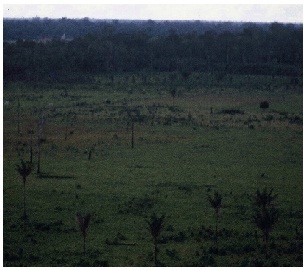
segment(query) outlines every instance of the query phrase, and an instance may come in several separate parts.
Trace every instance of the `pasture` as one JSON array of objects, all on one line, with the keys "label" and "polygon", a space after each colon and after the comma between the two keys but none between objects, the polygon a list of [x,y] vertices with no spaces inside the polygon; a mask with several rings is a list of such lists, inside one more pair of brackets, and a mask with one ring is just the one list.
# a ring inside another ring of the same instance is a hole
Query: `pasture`
[{"label": "pasture", "polygon": [[[112,80],[106,76],[97,76],[92,82],[78,83],[27,83],[10,82],[4,86],[3,125],[4,173],[3,190],[4,266],[153,266],[153,245],[146,221],[154,213],[165,216],[165,224],[158,242],[158,260],[162,266],[303,266],[303,228],[303,105],[302,82],[287,77],[257,76],[226,76],[222,77],[193,73],[186,80],[172,73],[154,73],[150,74],[116,74]],[[252,221],[256,190],[266,188],[278,195],[275,204],[279,212],[278,221],[270,235],[269,256],[264,255],[261,232]],[[23,204],[23,189],[21,177],[15,169],[20,159],[29,160],[31,144],[33,152],[33,169],[26,183],[26,199],[28,220],[22,220]],[[222,195],[222,206],[219,217],[217,246],[215,246],[215,213],[207,200],[216,190]],[[76,212],[91,214],[86,243],[86,254],[83,256],[82,237],[76,218]],[[40,130],[40,173],[37,173],[38,143],[38,130]],[[261,101],[269,101],[269,108],[260,108]],[[134,124],[134,147],[132,148],[132,120]],[[45,123],[38,128],[38,123],[41,118]]]}]

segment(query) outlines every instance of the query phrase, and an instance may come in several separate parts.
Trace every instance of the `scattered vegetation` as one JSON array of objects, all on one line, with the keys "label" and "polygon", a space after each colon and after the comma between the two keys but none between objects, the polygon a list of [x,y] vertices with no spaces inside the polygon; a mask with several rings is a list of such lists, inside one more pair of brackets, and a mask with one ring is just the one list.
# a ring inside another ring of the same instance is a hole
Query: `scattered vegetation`
[{"label": "scattered vegetation", "polygon": [[[139,31],[129,33],[117,32],[122,23],[111,22],[100,28],[100,35],[93,33],[70,41],[52,40],[45,43],[26,40],[4,42],[3,197],[3,253],[5,266],[142,266],[303,266],[302,146],[303,142],[302,65],[301,26],[273,24],[257,25],[218,24],[213,31],[205,31],[197,21],[194,25],[198,30],[194,35],[169,31],[175,25],[169,22],[158,23],[149,21],[130,25],[131,29],[149,25],[145,35]],[[71,31],[78,31],[73,26],[76,21],[63,18],[56,21]],[[32,218],[26,222],[20,219],[22,190],[24,194],[24,217],[31,213]],[[33,24],[52,25],[53,21],[39,19],[26,21]],[[158,25],[164,25],[163,36],[155,36],[151,29],[159,29]],[[83,238],[83,257],[77,241],[80,231]],[[94,22],[82,20],[80,24],[90,29]],[[270,106],[266,109],[259,109],[261,100],[267,101]],[[148,216],[151,212],[168,214],[168,226],[164,216],[156,215]],[[21,176],[24,186],[23,191],[15,171]],[[235,26],[235,32],[223,32]],[[19,29],[19,22],[9,30]],[[149,250],[149,236],[154,250]],[[75,214],[77,210],[92,214]],[[229,51],[225,45],[234,44]],[[38,174],[30,176],[34,169]]]}]

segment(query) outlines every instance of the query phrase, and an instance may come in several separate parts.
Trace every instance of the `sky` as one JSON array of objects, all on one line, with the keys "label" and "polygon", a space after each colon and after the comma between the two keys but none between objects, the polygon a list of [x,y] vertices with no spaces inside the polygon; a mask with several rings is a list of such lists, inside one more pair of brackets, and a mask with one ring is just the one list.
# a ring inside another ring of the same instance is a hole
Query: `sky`
[{"label": "sky", "polygon": [[64,17],[71,18],[82,18],[87,17],[95,19],[139,19],[146,20],[150,19],[155,20],[197,20],[220,21],[240,21],[263,22],[282,22],[303,23],[303,5],[299,4],[294,5],[288,4],[264,4],[260,5],[254,4],[221,4],[217,5],[209,4],[140,4],[110,4],[106,5],[90,4],[86,5],[82,4],[38,4],[34,5],[30,4],[5,4],[3,7],[3,18],[32,18],[37,16],[42,18],[46,17],[53,18],[60,18]]}]

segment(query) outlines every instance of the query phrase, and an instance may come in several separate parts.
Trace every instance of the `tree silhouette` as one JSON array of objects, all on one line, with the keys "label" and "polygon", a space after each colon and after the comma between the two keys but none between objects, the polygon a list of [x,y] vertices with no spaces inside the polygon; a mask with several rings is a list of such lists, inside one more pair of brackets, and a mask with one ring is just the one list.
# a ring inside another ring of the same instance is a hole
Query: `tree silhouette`
[{"label": "tree silhouette", "polygon": [[37,174],[40,175],[41,171],[41,146],[45,140],[43,137],[43,133],[45,124],[45,119],[42,113],[39,119],[38,118],[37,127],[37,136],[38,134],[37,141]]},{"label": "tree silhouette", "polygon": [[18,98],[17,113],[17,119],[18,117],[17,122],[17,130],[19,136],[21,134],[20,129],[20,107],[21,107],[20,103],[20,99]]},{"label": "tree silhouette", "polygon": [[31,128],[29,131],[28,129],[28,133],[30,136],[30,142],[29,147],[30,147],[29,151],[30,157],[29,156],[31,165],[33,162],[33,136],[34,132]]},{"label": "tree silhouette", "polygon": [[261,208],[263,209],[272,205],[273,201],[277,198],[277,195],[273,194],[273,189],[272,189],[269,191],[267,191],[267,188],[264,188],[263,191],[257,190],[255,198],[255,202],[256,206]]},{"label": "tree silhouette", "polygon": [[262,209],[258,209],[253,217],[253,221],[256,225],[262,232],[263,236],[263,241],[265,250],[266,258],[268,255],[268,245],[270,233],[273,229],[278,220],[278,211],[276,208],[272,207],[268,209],[266,208]]},{"label": "tree silhouette", "polygon": [[24,210],[23,211],[23,219],[27,219],[28,218],[27,214],[26,205],[26,183],[27,177],[31,174],[32,170],[32,163],[30,162],[25,162],[25,161],[21,159],[21,163],[16,165],[16,169],[22,178],[23,182],[23,206]]},{"label": "tree silhouette", "polygon": [[154,103],[152,106],[148,106],[147,109],[149,113],[151,119],[151,123],[152,127],[154,124],[154,120],[158,109],[158,105],[157,107]]},{"label": "tree silhouette", "polygon": [[269,108],[269,102],[267,101],[263,101],[261,102],[260,103],[260,108],[265,109]]},{"label": "tree silhouette", "polygon": [[137,122],[140,118],[140,112],[138,108],[127,108],[126,113],[127,111],[128,118],[130,119],[131,123],[131,148],[134,149],[135,141],[135,132],[134,134],[135,126],[135,122]]},{"label": "tree silhouette", "polygon": [[273,188],[269,191],[264,187],[263,191],[257,190],[256,194],[254,198],[255,204],[256,206],[255,213],[253,216],[253,222],[257,227],[257,228],[261,230],[263,235],[263,240],[266,258],[268,257],[268,245],[270,233],[273,229],[278,220],[278,211],[275,207],[273,203],[277,196],[278,195],[273,194]]},{"label": "tree silhouette", "polygon": [[214,209],[216,218],[216,225],[215,232],[216,236],[215,238],[216,244],[217,246],[218,234],[218,228],[219,212],[222,205],[222,195],[215,191],[214,196],[212,197],[208,196],[208,200],[212,208]]},{"label": "tree silhouette", "polygon": [[174,106],[174,101],[177,94],[177,88],[175,86],[171,86],[170,90],[170,94],[172,98],[172,106]]},{"label": "tree silhouette", "polygon": [[164,225],[164,221],[165,217],[164,215],[160,216],[160,217],[155,214],[151,214],[153,215],[149,218],[151,219],[147,221],[148,225],[148,229],[152,236],[154,247],[154,265],[157,266],[158,266],[157,256],[158,252],[158,238],[160,234],[163,229]]},{"label": "tree silhouette", "polygon": [[86,246],[85,241],[86,243],[87,230],[89,226],[91,215],[89,214],[87,214],[84,216],[79,213],[77,213],[77,220],[79,224],[80,229],[83,237],[83,248],[84,256],[86,251]]}]

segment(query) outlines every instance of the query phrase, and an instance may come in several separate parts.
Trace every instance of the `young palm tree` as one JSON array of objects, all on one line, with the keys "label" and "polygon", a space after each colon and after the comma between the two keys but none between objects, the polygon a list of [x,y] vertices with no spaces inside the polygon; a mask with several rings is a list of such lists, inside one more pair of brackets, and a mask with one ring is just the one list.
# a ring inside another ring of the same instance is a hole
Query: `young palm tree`
[{"label": "young palm tree", "polygon": [[273,203],[277,196],[276,194],[273,194],[273,188],[269,191],[264,187],[263,191],[257,190],[256,194],[254,198],[256,208],[255,213],[253,217],[253,222],[257,227],[257,228],[261,230],[263,235],[263,240],[266,258],[268,257],[268,245],[270,232],[272,231],[274,226],[278,220],[278,210],[274,207]]},{"label": "young palm tree", "polygon": [[134,149],[135,141],[135,137],[134,133],[135,127],[135,122],[137,122],[140,116],[140,112],[138,108],[128,108],[127,110],[128,118],[130,119],[131,125],[131,148]]},{"label": "young palm tree", "polygon": [[174,106],[174,101],[177,94],[177,90],[175,86],[172,86],[170,90],[170,94],[172,98],[172,106]]},{"label": "young palm tree", "polygon": [[30,158],[30,163],[33,163],[33,136],[34,132],[31,128],[29,131],[28,129],[28,133],[30,136],[30,141],[29,145],[30,149],[29,148],[30,152],[29,150],[30,154],[29,152],[30,155],[29,160]]},{"label": "young palm tree", "polygon": [[79,213],[77,213],[77,220],[79,224],[80,229],[83,237],[83,246],[84,256],[86,251],[86,246],[85,241],[86,243],[87,230],[89,226],[91,215],[89,214],[85,214],[87,215],[83,216]]},{"label": "young palm tree", "polygon": [[155,266],[159,265],[157,263],[158,245],[158,238],[164,226],[164,222],[165,216],[163,215],[160,217],[159,218],[156,214],[152,214],[151,218],[147,221],[148,225],[148,228],[152,236],[154,247],[154,264]]},{"label": "young palm tree", "polygon": [[253,221],[256,225],[262,232],[263,236],[263,240],[266,258],[268,255],[268,245],[270,233],[273,229],[274,225],[277,223],[278,219],[278,211],[276,208],[272,207],[270,208],[258,209],[253,217]]},{"label": "young palm tree", "polygon": [[266,188],[264,188],[263,191],[257,190],[255,198],[255,202],[256,206],[261,208],[264,209],[272,205],[274,200],[278,197],[277,196],[276,194],[273,194],[273,189],[272,189],[269,191],[268,192]]},{"label": "young palm tree", "polygon": [[214,195],[215,196],[211,197],[209,195],[208,200],[211,206],[215,211],[216,217],[216,242],[217,244],[218,232],[218,227],[219,213],[220,209],[222,206],[222,195],[215,191]]},{"label": "young palm tree", "polygon": [[24,209],[23,214],[23,218],[26,219],[28,218],[26,208],[26,183],[27,177],[31,174],[32,168],[32,163],[30,162],[26,162],[21,159],[21,163],[16,165],[16,169],[18,173],[19,173],[22,178],[23,182],[23,207]]}]

